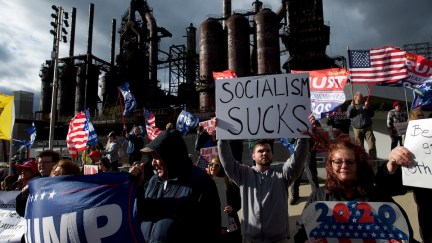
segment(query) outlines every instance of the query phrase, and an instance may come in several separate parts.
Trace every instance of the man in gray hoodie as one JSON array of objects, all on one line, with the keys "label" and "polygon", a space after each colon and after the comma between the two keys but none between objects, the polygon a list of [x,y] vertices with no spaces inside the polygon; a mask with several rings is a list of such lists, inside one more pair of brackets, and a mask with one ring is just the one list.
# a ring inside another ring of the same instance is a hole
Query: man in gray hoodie
[{"label": "man in gray hoodie", "polygon": [[300,138],[293,154],[284,164],[275,165],[271,166],[273,153],[270,146],[266,141],[258,140],[253,147],[252,159],[255,161],[256,165],[252,167],[241,164],[237,161],[233,157],[228,140],[219,140],[218,147],[221,162],[224,167],[226,174],[240,187],[242,215],[241,229],[245,243],[253,243],[257,242],[264,243],[287,243],[290,237],[289,230],[288,203],[288,188],[292,183],[302,172],[304,166],[304,162],[309,152],[309,142],[308,138]]}]

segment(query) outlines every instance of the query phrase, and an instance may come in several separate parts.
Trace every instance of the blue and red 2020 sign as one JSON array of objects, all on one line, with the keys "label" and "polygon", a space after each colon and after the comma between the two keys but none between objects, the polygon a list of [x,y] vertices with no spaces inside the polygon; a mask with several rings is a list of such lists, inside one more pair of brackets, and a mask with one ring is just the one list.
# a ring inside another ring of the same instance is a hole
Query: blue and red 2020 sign
[{"label": "blue and red 2020 sign", "polygon": [[304,211],[302,215],[302,219],[309,239],[322,239],[326,242],[356,242],[361,239],[364,242],[378,242],[377,240],[388,242],[408,242],[409,236],[408,226],[405,218],[398,206],[393,203],[383,202],[361,202],[351,201],[347,202],[337,201],[318,201],[310,204]]}]

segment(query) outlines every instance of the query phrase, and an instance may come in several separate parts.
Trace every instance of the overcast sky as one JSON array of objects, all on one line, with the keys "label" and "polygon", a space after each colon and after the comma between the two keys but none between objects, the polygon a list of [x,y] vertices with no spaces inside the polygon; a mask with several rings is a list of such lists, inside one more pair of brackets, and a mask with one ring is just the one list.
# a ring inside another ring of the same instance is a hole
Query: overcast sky
[{"label": "overcast sky", "polygon": [[[117,29],[120,25],[120,19],[128,7],[130,1],[122,0],[76,0],[51,1],[45,0],[0,0],[0,8],[2,12],[0,16],[0,93],[11,94],[11,91],[20,90],[33,92],[38,96],[41,84],[39,72],[42,63],[50,57],[53,45],[53,37],[49,32],[51,28],[50,23],[53,4],[63,6],[66,11],[70,11],[74,6],[77,10],[75,55],[86,54],[89,10],[89,4],[94,2],[94,22],[93,55],[110,62],[111,20],[117,18]],[[377,48],[387,45],[401,46],[405,44],[432,42],[432,0],[427,0],[324,0],[324,18],[331,31],[330,44],[326,49],[329,56],[346,55],[347,45],[352,49],[362,49]],[[159,47],[164,51],[169,51],[170,45],[180,45],[185,44],[185,30],[191,22],[198,30],[200,25],[208,15],[222,15],[222,0],[148,0],[149,6],[151,7],[158,26],[165,28],[173,34],[173,38],[163,38]],[[238,0],[232,0],[232,10],[252,10],[252,1]],[[264,4],[271,7],[274,12],[279,8],[282,0],[263,0]],[[69,44],[61,44],[60,57],[68,55]],[[118,46],[119,36],[116,35],[116,55],[119,50]]]}]

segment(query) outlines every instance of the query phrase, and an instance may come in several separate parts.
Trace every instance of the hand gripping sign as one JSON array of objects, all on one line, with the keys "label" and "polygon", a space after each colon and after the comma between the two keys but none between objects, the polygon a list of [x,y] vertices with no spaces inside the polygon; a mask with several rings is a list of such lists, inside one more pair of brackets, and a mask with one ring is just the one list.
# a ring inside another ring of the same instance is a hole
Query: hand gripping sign
[{"label": "hand gripping sign", "polygon": [[318,201],[310,204],[303,212],[302,219],[309,239],[322,239],[326,242],[408,242],[409,237],[408,226],[406,220],[398,207],[394,203],[382,202],[368,202],[346,201]]}]

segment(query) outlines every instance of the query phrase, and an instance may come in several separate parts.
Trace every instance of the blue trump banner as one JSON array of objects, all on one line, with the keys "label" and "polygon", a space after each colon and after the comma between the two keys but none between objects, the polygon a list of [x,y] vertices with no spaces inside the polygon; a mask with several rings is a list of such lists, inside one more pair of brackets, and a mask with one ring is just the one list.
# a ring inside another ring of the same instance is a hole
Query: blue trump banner
[{"label": "blue trump banner", "polygon": [[37,179],[29,183],[30,194],[27,203],[25,215],[27,230],[25,236],[27,242],[142,242],[142,235],[139,229],[139,223],[133,211],[136,194],[136,186],[129,180],[129,173],[101,173],[93,175],[60,176]]}]

